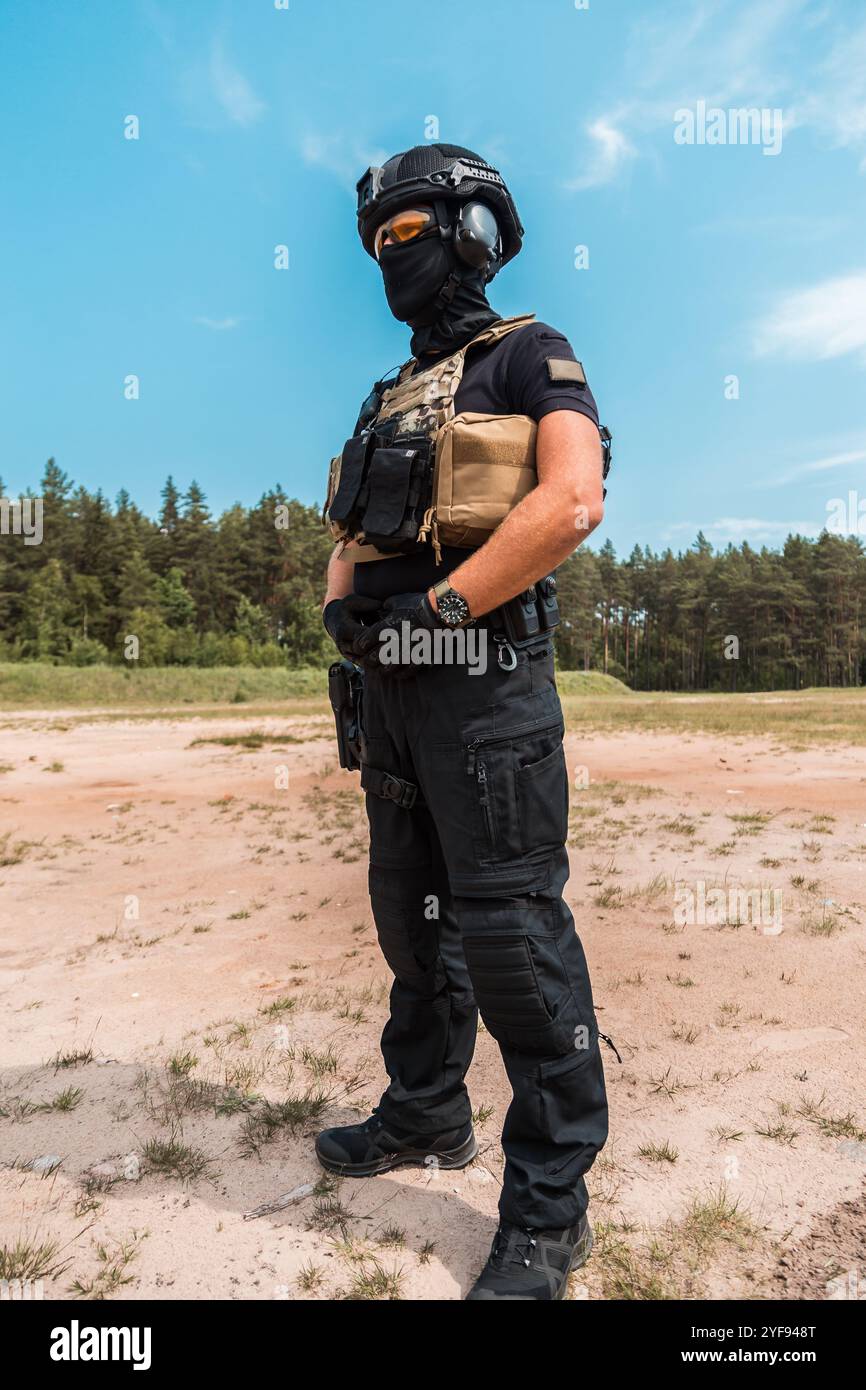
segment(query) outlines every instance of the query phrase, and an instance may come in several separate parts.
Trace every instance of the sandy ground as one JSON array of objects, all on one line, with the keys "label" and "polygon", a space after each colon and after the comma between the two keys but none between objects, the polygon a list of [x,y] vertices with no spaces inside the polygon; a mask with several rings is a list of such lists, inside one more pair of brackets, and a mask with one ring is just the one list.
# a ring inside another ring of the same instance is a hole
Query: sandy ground
[{"label": "sandy ground", "polygon": [[[482,1155],[460,1174],[410,1170],[370,1180],[323,1184],[311,1143],[317,1127],[366,1114],[383,1087],[377,1039],[386,1015],[388,972],[379,954],[365,891],[365,827],[357,779],[337,770],[327,717],[87,720],[28,714],[0,727],[0,1113],[0,1240],[7,1274],[41,1275],[44,1297],[268,1298],[461,1298],[483,1261],[493,1232],[501,1171],[498,1137],[509,1091],[494,1042],[482,1031],[470,1079]],[[768,741],[624,732],[567,738],[573,793],[569,899],[591,964],[600,1024],[624,1059],[604,1050],[611,1104],[611,1142],[589,1176],[598,1241],[591,1263],[572,1280],[572,1298],[866,1298],[866,1085],[863,984],[866,948],[866,760],[863,749],[789,751]],[[765,888],[764,909],[682,921],[683,892]],[[244,1214],[300,1187],[290,1206],[249,1220]],[[268,737],[252,748],[210,741],[254,731]]]}]

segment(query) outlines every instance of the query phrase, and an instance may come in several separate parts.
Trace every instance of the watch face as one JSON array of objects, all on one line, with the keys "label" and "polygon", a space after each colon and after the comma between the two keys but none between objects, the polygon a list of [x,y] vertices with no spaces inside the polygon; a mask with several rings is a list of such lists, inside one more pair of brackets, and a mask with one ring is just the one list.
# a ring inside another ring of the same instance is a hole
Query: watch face
[{"label": "watch face", "polygon": [[469,616],[469,606],[465,599],[453,591],[447,593],[440,598],[438,602],[439,613],[444,623],[449,626],[457,626]]}]

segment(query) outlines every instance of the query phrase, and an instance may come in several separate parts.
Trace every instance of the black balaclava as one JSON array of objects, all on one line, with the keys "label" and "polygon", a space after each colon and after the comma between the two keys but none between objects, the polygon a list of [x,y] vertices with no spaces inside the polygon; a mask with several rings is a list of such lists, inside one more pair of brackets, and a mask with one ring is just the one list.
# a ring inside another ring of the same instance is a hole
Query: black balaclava
[{"label": "black balaclava", "polygon": [[459,261],[448,243],[435,233],[401,244],[387,245],[381,250],[379,262],[389,307],[396,318],[409,324],[414,330],[410,345],[413,357],[440,356],[457,350],[487,326],[500,318],[486,299],[484,272]]}]

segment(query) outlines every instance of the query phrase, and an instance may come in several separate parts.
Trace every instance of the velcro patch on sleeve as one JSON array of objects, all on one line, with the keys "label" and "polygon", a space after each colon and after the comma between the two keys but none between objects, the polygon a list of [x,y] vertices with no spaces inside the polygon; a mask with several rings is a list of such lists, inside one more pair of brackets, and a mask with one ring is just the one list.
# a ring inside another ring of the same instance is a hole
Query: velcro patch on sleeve
[{"label": "velcro patch on sleeve", "polygon": [[583,387],[587,384],[586,377],[581,362],[569,359],[549,358],[547,362],[548,372],[552,382],[571,381]]}]

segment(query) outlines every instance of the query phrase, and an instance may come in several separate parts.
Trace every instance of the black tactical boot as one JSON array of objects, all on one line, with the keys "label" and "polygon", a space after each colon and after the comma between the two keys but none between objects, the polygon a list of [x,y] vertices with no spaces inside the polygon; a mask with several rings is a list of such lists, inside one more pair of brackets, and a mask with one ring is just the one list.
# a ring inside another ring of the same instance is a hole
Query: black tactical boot
[{"label": "black tactical boot", "polygon": [[383,1173],[400,1166],[427,1166],[448,1169],[462,1168],[473,1160],[478,1151],[471,1122],[459,1129],[437,1134],[419,1134],[405,1133],[388,1126],[375,1112],[368,1120],[359,1124],[325,1130],[317,1136],[315,1147],[318,1159],[325,1168],[341,1175],[362,1177]]},{"label": "black tactical boot", "polygon": [[503,1222],[497,1230],[486,1266],[467,1296],[467,1301],[518,1300],[555,1301],[565,1299],[569,1274],[587,1262],[592,1246],[592,1231],[585,1216],[577,1226],[560,1230],[542,1230],[518,1227]]}]

